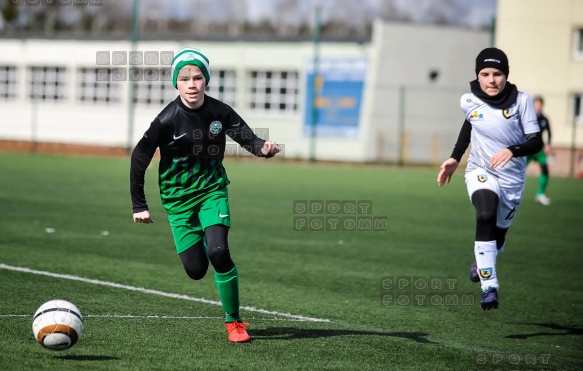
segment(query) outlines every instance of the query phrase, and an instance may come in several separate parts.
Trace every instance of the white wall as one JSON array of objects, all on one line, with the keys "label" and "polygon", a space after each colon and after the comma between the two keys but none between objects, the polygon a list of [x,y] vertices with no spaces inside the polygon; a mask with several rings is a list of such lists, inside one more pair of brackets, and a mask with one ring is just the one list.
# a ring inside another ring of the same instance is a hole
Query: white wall
[{"label": "white wall", "polygon": [[[38,141],[87,144],[110,146],[127,146],[129,133],[128,82],[121,85],[121,103],[113,105],[84,105],[74,99],[78,95],[77,68],[97,68],[96,55],[97,51],[130,51],[130,43],[125,41],[19,40],[0,40],[0,65],[16,65],[19,69],[18,87],[20,96],[14,101],[0,101],[0,140],[30,140],[34,138]],[[219,43],[194,42],[140,42],[136,49],[142,51],[176,51],[187,46],[202,49],[211,61],[211,69],[236,69],[238,82],[236,109],[252,128],[268,128],[271,138],[285,144],[287,157],[306,158],[309,154],[309,140],[302,135],[303,122],[305,74],[305,62],[313,56],[313,46],[312,42],[298,43],[261,43],[239,42]],[[300,94],[298,98],[299,107],[296,114],[286,115],[277,113],[269,114],[255,113],[245,105],[247,98],[244,79],[250,70],[265,69],[298,71],[300,78]],[[65,66],[69,72],[68,96],[65,101],[32,103],[27,96],[29,90],[27,72],[29,66]],[[316,145],[318,159],[362,161],[363,141],[361,136],[347,140],[321,139]],[[321,43],[320,48],[321,58],[368,57],[369,45],[331,43]],[[136,105],[133,134],[129,142],[133,145],[138,141],[151,122],[163,107]],[[338,151],[340,145],[344,150]]]},{"label": "white wall", "polygon": [[[544,110],[551,124],[554,146],[570,147],[572,139],[572,104],[571,97],[573,93],[583,94],[583,59],[574,59],[574,33],[576,29],[583,28],[583,0],[498,0],[496,44],[508,54],[510,67],[509,80],[515,83],[519,88],[533,95],[543,95],[545,102]],[[578,129],[576,141],[577,147],[583,147],[583,130]]]},{"label": "white wall", "polygon": [[[400,156],[399,149],[404,149],[403,160],[410,163],[440,163],[450,154],[464,119],[463,115],[459,107],[459,100],[462,94],[469,91],[469,82],[477,77],[474,72],[475,58],[481,49],[490,46],[489,32],[471,30],[454,27],[383,23],[378,21],[374,24],[373,41],[374,64],[370,82],[372,92],[368,112],[368,145],[376,150],[370,152],[371,160],[389,161],[393,162],[398,160]],[[430,72],[437,72],[438,76],[434,81],[430,80]]]}]

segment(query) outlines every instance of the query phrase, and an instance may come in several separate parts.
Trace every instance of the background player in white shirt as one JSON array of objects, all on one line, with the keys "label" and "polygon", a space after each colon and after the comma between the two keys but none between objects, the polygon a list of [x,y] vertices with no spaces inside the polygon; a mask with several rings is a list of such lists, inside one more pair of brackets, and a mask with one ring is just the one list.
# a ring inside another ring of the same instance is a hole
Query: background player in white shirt
[{"label": "background player in white shirt", "polygon": [[481,282],[482,294],[481,309],[486,310],[498,308],[498,294],[499,286],[496,274],[496,256],[503,250],[506,233],[522,200],[526,175],[526,156],[539,152],[543,145],[532,98],[527,94],[518,90],[516,86],[508,82],[509,66],[507,57],[502,50],[495,48],[486,48],[477,55],[475,70],[478,78],[470,83],[471,93],[464,94],[461,99],[461,107],[466,117],[451,157],[442,163],[437,179],[439,187],[449,182],[467,148],[471,143],[471,148],[465,175],[468,193],[476,211],[476,235],[474,249],[476,261],[470,270],[470,279],[475,282]]}]

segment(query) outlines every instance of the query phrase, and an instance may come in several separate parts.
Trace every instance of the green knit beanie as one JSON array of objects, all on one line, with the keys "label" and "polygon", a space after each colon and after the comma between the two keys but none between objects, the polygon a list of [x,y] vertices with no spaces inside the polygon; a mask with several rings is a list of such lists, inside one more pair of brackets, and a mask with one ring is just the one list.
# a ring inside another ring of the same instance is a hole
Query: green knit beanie
[{"label": "green knit beanie", "polygon": [[186,65],[193,65],[198,66],[201,70],[205,78],[207,87],[210,80],[210,64],[209,60],[200,50],[192,48],[184,48],[176,53],[172,61],[171,69],[172,69],[173,84],[176,89],[177,87],[177,79],[180,69]]}]

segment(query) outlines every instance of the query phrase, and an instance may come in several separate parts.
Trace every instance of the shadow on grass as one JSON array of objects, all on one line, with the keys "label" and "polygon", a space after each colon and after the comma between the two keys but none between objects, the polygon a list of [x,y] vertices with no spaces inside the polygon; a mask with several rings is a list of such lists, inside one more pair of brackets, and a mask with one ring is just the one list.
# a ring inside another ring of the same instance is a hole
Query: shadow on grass
[{"label": "shadow on grass", "polygon": [[518,323],[525,325],[533,325],[551,329],[559,331],[565,331],[560,333],[554,332],[539,332],[527,334],[515,334],[506,336],[506,338],[515,339],[520,339],[524,340],[530,337],[541,336],[555,336],[576,335],[580,336],[583,335],[583,329],[565,326],[549,323]]},{"label": "shadow on grass", "polygon": [[434,343],[424,337],[430,334],[415,332],[379,332],[369,331],[347,330],[321,329],[306,329],[287,327],[275,327],[277,328],[257,329],[248,331],[253,339],[280,340],[299,339],[314,338],[318,338],[338,336],[380,336],[404,338],[420,343]]},{"label": "shadow on grass", "polygon": [[106,356],[102,356],[82,355],[70,355],[66,356],[57,356],[53,358],[66,360],[85,361],[105,361],[113,360],[117,360],[121,359],[117,357]]}]

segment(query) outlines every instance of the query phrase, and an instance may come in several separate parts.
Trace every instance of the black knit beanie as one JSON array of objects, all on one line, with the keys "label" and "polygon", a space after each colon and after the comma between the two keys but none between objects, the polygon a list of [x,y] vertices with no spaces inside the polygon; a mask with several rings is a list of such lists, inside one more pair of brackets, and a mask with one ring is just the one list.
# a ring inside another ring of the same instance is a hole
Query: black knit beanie
[{"label": "black knit beanie", "polygon": [[508,79],[509,71],[509,65],[507,55],[501,50],[493,47],[484,49],[480,52],[476,58],[476,64],[475,71],[477,76],[481,70],[485,68],[494,68],[500,70]]}]

